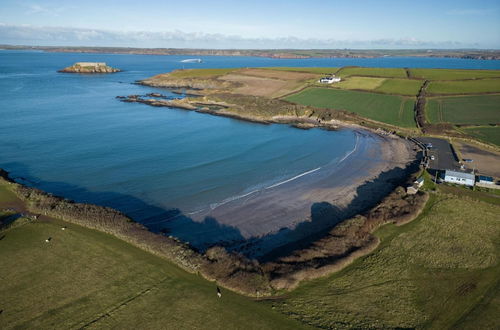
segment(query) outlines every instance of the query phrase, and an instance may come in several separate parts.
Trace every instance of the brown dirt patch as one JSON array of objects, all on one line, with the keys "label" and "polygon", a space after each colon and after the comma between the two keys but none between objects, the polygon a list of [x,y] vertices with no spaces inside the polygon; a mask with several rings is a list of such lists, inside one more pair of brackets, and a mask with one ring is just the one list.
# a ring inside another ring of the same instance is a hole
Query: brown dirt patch
[{"label": "brown dirt patch", "polygon": [[259,69],[242,69],[237,73],[248,75],[261,77],[266,78],[270,78],[283,80],[287,80],[302,81],[310,79],[316,78],[320,75],[309,73],[299,72],[283,71],[279,70]]},{"label": "brown dirt patch", "polygon": [[469,144],[459,141],[453,141],[459,150],[462,157],[466,159],[471,159],[474,161],[471,163],[466,163],[467,167],[477,169],[480,174],[487,175],[499,178],[500,176],[500,168],[498,165],[500,162],[500,153],[493,151],[481,149],[473,145]]},{"label": "brown dirt patch", "polygon": [[239,74],[229,74],[220,78],[220,80],[243,84],[243,86],[234,89],[233,92],[240,94],[257,96],[274,97],[288,93],[292,89],[298,85],[295,81],[287,81],[278,79],[258,77]]}]

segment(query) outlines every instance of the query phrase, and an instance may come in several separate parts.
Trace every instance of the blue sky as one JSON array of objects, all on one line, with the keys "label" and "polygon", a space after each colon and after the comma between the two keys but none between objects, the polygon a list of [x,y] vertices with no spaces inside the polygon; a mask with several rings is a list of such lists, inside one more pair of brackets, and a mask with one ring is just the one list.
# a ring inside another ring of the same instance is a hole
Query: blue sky
[{"label": "blue sky", "polygon": [[160,1],[144,0],[98,1],[94,0],[76,1],[62,0],[24,1],[0,0],[0,43],[13,44],[95,46],[222,48],[493,48],[500,49],[500,1],[453,1],[405,0],[353,1],[318,0],[258,1]]}]

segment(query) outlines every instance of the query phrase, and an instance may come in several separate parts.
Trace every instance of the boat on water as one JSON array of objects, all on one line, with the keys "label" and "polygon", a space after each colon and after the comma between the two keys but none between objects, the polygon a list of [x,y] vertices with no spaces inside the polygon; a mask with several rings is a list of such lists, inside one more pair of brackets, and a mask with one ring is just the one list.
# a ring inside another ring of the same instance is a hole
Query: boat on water
[{"label": "boat on water", "polygon": [[180,61],[183,63],[201,63],[203,62],[201,58],[200,60],[199,58],[197,59],[186,59]]}]

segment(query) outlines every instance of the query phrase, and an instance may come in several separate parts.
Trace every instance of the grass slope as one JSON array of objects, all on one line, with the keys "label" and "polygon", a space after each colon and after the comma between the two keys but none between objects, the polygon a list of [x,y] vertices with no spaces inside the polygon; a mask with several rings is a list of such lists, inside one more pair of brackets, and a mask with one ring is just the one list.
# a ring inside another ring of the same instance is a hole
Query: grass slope
[{"label": "grass slope", "polygon": [[491,93],[500,92],[500,79],[482,79],[480,80],[449,81],[434,81],[429,84],[426,90],[427,94],[463,94],[486,93]]},{"label": "grass slope", "polygon": [[440,329],[461,326],[472,328],[493,328],[499,324],[500,305],[494,303],[498,300],[500,233],[499,206],[442,194],[436,194],[431,197],[424,211],[418,219],[401,227],[386,225],[376,232],[383,242],[375,252],[360,259],[344,270],[329,277],[309,282],[282,299],[273,302],[274,307],[295,318],[304,320],[312,325],[325,328],[418,328],[425,327]]},{"label": "grass slope", "polygon": [[363,76],[384,77],[405,78],[407,77],[405,69],[399,68],[377,68],[355,67],[344,67],[337,72],[340,77],[357,76]]},{"label": "grass slope", "polygon": [[416,78],[431,80],[457,80],[466,79],[485,78],[500,77],[500,70],[482,70],[448,69],[409,69],[412,76]]},{"label": "grass slope", "polygon": [[[106,234],[53,219],[44,219],[22,225],[0,233],[0,277],[2,281],[0,288],[0,329],[12,328],[57,329],[80,328],[88,324],[93,328],[190,329],[194,328],[227,329],[277,329],[301,328],[300,324],[248,298],[223,290],[221,299],[217,298],[215,285],[195,275],[189,274],[168,262]],[[0,207],[14,196],[0,184]],[[53,237],[49,244],[45,242],[46,237]],[[69,226],[65,231],[61,230],[61,226]]]},{"label": "grass slope", "polygon": [[498,126],[493,127],[489,126],[490,127],[475,127],[465,128],[461,129],[461,130],[470,135],[480,140],[500,146],[500,127]]},{"label": "grass slope", "polygon": [[411,96],[416,96],[418,93],[424,81],[417,80],[403,79],[386,79],[379,87],[374,90],[377,91],[390,94],[395,94]]},{"label": "grass slope", "polygon": [[432,123],[447,122],[457,124],[474,124],[478,125],[485,124],[494,124],[500,122],[500,95],[481,95],[477,96],[442,97],[438,98],[428,98],[426,105],[426,113],[428,120]]},{"label": "grass slope", "polygon": [[329,88],[310,88],[298,93],[290,96],[285,99],[289,101],[300,104],[313,106],[322,108],[343,109],[371,119],[398,126],[407,127],[414,127],[415,125],[413,118],[413,107],[414,99],[397,96],[354,91],[340,90]]}]

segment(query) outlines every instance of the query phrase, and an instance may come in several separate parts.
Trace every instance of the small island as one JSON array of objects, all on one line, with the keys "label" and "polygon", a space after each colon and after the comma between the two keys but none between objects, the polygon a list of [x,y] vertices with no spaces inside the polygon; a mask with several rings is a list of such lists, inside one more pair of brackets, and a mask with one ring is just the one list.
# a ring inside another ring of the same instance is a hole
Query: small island
[{"label": "small island", "polygon": [[111,73],[120,72],[121,70],[114,68],[110,67],[103,62],[78,62],[73,65],[58,71],[64,73]]}]

